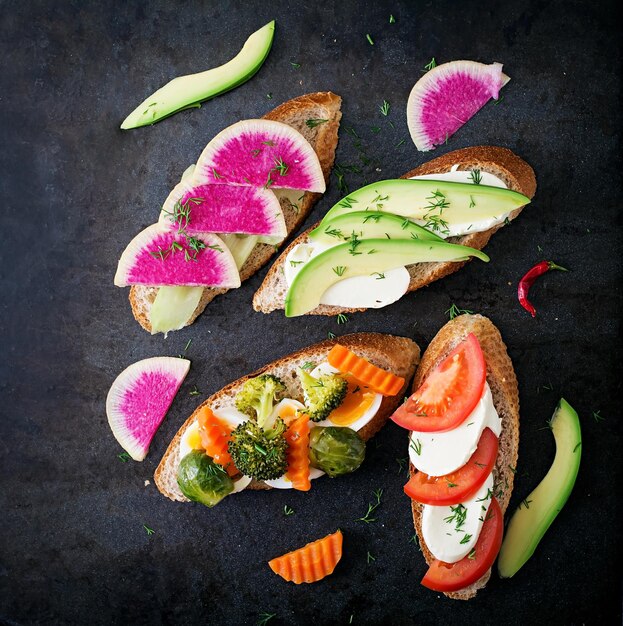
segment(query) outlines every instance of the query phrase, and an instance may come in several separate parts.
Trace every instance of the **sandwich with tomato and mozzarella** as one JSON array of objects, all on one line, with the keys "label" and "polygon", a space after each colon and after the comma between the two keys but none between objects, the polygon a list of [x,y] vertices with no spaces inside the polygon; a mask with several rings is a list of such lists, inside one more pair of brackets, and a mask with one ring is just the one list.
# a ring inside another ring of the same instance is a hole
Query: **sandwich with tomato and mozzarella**
[{"label": "sandwich with tomato and mozzarella", "polygon": [[487,582],[502,542],[504,524],[503,518],[511,496],[518,452],[519,432],[519,401],[516,375],[499,331],[489,319],[480,315],[465,315],[454,318],[439,331],[424,354],[415,376],[411,396],[391,417],[397,424],[409,430],[410,479],[404,491],[410,497],[415,528],[429,569],[422,580],[422,585],[456,599],[470,600]]}]

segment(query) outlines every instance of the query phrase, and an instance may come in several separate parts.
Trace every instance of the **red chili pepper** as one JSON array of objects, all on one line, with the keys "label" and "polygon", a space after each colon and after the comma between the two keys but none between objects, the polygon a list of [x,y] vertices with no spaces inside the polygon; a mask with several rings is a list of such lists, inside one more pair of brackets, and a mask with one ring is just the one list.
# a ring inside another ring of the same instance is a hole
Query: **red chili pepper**
[{"label": "red chili pepper", "polygon": [[542,261],[530,269],[522,278],[519,282],[518,289],[518,298],[521,305],[535,318],[536,312],[536,308],[529,302],[528,297],[529,290],[537,278],[543,274],[551,270],[569,271],[567,269],[558,265],[551,261]]}]

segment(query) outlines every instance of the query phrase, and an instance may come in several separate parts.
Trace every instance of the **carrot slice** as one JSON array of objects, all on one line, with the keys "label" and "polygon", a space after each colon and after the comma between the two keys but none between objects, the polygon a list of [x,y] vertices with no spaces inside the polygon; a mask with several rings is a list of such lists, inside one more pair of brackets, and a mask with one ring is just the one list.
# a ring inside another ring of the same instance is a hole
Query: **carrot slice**
[{"label": "carrot slice", "polygon": [[268,563],[273,572],[279,575],[287,581],[295,582],[295,584],[317,582],[333,572],[342,555],[342,532],[338,531],[314,542],[309,543],[303,547],[271,560]]},{"label": "carrot slice", "polygon": [[294,489],[304,491],[308,491],[311,487],[310,477],[309,444],[309,436],[310,432],[309,423],[309,419],[307,415],[303,415],[291,423],[285,434],[285,438],[288,444],[287,457],[288,468],[286,474],[286,478],[290,480]]},{"label": "carrot slice", "polygon": [[230,477],[240,473],[235,467],[232,459],[228,451],[228,444],[233,428],[225,421],[215,416],[209,407],[205,406],[201,408],[197,417],[202,446],[210,457],[218,464],[225,467]]},{"label": "carrot slice", "polygon": [[405,381],[403,377],[397,376],[391,372],[378,367],[372,364],[364,358],[358,356],[340,344],[336,344],[330,351],[328,355],[328,363],[343,373],[349,373],[356,378],[362,383],[369,386],[375,391],[385,396],[392,396],[397,394],[402,388]]}]

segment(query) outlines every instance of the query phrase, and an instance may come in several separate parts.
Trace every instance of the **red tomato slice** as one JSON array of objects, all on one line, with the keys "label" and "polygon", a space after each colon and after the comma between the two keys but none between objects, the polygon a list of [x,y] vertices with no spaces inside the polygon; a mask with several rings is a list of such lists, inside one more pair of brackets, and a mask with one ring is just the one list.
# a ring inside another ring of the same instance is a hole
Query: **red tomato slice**
[{"label": "red tomato slice", "polygon": [[486,377],[486,367],[484,357],[477,339],[471,332],[428,376],[422,385],[392,416],[393,421],[406,429],[424,432],[440,432],[454,429],[468,417],[476,406],[482,394]]},{"label": "red tomato slice", "polygon": [[420,583],[430,589],[443,592],[457,591],[470,585],[482,577],[493,564],[501,546],[503,535],[503,516],[499,505],[496,499],[493,497],[477,542],[470,554],[459,561],[451,564],[435,560]]},{"label": "red tomato slice", "polygon": [[498,447],[498,438],[489,428],[485,428],[480,438],[478,446],[466,464],[454,472],[446,475],[437,477],[431,476],[419,471],[414,474],[404,488],[405,493],[414,500],[421,503],[440,506],[445,505],[453,505],[470,499],[481,487],[492,470],[497,457]]}]

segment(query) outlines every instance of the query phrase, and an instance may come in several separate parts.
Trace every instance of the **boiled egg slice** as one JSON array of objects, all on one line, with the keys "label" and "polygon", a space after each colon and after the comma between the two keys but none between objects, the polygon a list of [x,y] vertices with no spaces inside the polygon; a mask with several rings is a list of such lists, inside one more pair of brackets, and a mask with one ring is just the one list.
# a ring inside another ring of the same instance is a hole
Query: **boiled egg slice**
[{"label": "boiled egg slice", "polygon": [[[331,426],[348,427],[356,431],[361,430],[367,423],[371,421],[378,411],[381,405],[383,396],[375,392],[365,385],[358,382],[355,378],[348,375],[343,375],[348,383],[348,389],[344,400],[340,406],[333,410],[329,416],[324,420],[314,423],[315,426]],[[327,362],[321,362],[310,374],[316,378],[325,374],[340,373]]]},{"label": "boiled egg slice", "polygon": [[[203,450],[199,429],[199,425],[196,419],[186,430],[181,437],[179,451],[179,458],[181,459],[194,450]],[[238,410],[234,407],[225,407],[217,409],[212,409],[215,416],[225,421],[233,428],[248,420],[248,416]],[[253,479],[250,476],[242,475],[234,481],[234,489],[232,493],[240,492],[247,487]]]}]

